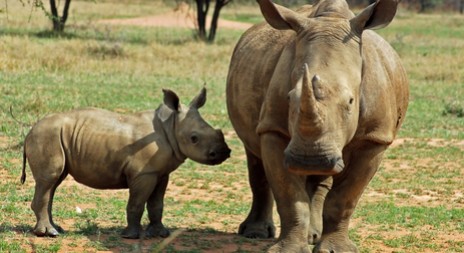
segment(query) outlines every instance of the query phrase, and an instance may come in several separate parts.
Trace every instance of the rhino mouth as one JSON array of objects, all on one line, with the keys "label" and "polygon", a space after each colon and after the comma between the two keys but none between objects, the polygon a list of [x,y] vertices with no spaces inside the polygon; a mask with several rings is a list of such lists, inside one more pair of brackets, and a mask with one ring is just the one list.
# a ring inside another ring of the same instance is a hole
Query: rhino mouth
[{"label": "rhino mouth", "polygon": [[326,156],[328,155],[313,156],[299,155],[288,153],[286,151],[284,162],[285,167],[290,171],[295,174],[308,175],[332,175],[340,173],[344,168],[344,163],[342,157],[338,156]]},{"label": "rhino mouth", "polygon": [[227,147],[217,150],[213,150],[209,152],[207,156],[208,158],[206,162],[205,163],[209,165],[216,165],[220,164],[230,157],[231,150]]}]

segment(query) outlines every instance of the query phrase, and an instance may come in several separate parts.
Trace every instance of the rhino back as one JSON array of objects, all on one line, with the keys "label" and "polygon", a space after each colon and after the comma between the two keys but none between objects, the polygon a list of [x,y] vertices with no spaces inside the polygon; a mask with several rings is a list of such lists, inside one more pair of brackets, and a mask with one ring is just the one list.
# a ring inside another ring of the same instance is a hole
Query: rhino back
[{"label": "rhino back", "polygon": [[259,155],[259,138],[256,133],[261,107],[275,69],[281,55],[289,41],[293,40],[294,32],[290,31],[279,31],[274,29],[267,24],[263,23],[254,26],[244,33],[235,48],[231,60],[227,81],[227,105],[230,119],[238,135],[242,140],[247,148],[255,153],[255,155]]},{"label": "rhino back", "polygon": [[366,31],[363,35],[363,74],[361,88],[360,116],[357,131],[354,139],[367,140],[383,144],[390,144],[396,136],[397,132],[405,118],[407,108],[409,99],[409,85],[407,75],[399,57],[395,51],[386,41],[373,31]]}]

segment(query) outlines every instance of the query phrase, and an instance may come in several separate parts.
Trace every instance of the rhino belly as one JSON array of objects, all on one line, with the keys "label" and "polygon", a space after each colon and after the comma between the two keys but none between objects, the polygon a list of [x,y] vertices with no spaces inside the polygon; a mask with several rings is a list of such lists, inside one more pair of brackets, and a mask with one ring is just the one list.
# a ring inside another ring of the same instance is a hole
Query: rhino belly
[{"label": "rhino belly", "polygon": [[134,143],[133,138],[128,135],[126,136],[120,132],[114,131],[109,131],[112,129],[100,129],[103,131],[85,131],[80,133],[79,137],[69,138],[71,141],[64,144],[66,167],[70,175],[78,182],[93,188],[100,189],[116,189],[128,187],[126,176],[127,171],[132,171],[132,159],[138,150],[133,149]]},{"label": "rhino belly", "polygon": [[69,173],[76,181],[84,185],[97,189],[121,189],[128,188],[128,185],[126,177],[122,172],[121,165],[115,163],[107,165],[96,162],[91,164],[87,162],[83,162],[77,163],[70,162],[69,167],[67,163]]}]

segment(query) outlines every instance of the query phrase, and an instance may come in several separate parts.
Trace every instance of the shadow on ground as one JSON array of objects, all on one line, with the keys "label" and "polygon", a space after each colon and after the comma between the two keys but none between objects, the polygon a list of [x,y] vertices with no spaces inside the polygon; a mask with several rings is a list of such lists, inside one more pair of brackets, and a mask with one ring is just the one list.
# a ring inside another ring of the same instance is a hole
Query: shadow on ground
[{"label": "shadow on ground", "polygon": [[245,238],[235,233],[227,233],[211,229],[195,229],[171,228],[171,235],[166,238],[144,238],[133,240],[120,238],[120,234],[123,228],[108,228],[97,231],[97,234],[87,235],[90,240],[101,245],[104,248],[113,252],[204,252],[263,252],[274,243],[274,239],[251,239]]},{"label": "shadow on ground", "polygon": [[[66,231],[57,238],[41,237],[36,237],[32,232],[33,227],[29,225],[19,225],[13,226],[7,223],[1,223],[0,228],[0,234],[12,232],[17,235],[22,235],[22,240],[26,240],[32,249],[38,249],[46,247],[45,245],[57,244],[61,244],[60,250],[68,251],[70,248],[76,250],[82,249],[89,250],[117,252],[263,252],[275,242],[275,239],[249,239],[241,236],[235,233],[228,233],[219,231],[212,229],[200,229],[170,228],[171,234],[168,238],[151,238],[131,239],[125,239],[120,237],[123,227],[116,226],[100,228],[94,224],[90,224],[70,231]],[[86,237],[88,240],[77,239]]]}]

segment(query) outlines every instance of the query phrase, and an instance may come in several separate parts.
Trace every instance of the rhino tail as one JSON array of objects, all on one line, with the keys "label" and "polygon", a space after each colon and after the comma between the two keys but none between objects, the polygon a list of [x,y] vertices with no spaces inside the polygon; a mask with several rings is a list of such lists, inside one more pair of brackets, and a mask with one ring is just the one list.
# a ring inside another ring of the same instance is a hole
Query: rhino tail
[{"label": "rhino tail", "polygon": [[25,173],[26,165],[26,145],[24,145],[23,154],[23,164],[22,171],[21,180],[21,184],[25,184],[24,183],[26,179],[26,171]]}]

